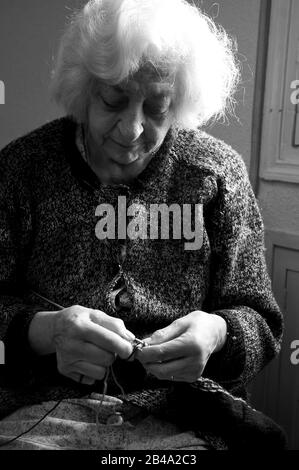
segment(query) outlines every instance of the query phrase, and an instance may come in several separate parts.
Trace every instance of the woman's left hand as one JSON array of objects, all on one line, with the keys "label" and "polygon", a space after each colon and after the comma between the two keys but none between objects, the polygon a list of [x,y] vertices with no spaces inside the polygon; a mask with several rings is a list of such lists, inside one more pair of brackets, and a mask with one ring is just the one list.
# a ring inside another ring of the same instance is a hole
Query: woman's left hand
[{"label": "woman's left hand", "polygon": [[170,380],[194,383],[201,375],[211,354],[222,349],[226,341],[227,327],[225,320],[221,316],[200,311],[193,311],[185,316],[176,320],[164,329],[158,330],[149,338],[145,339],[147,346],[137,352],[135,357],[142,363],[146,370],[161,380]]}]

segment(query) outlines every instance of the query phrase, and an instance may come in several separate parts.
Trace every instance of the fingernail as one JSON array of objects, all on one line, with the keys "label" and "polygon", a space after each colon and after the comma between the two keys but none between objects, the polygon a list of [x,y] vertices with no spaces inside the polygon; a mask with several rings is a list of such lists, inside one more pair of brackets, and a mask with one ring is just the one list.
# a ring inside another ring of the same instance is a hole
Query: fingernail
[{"label": "fingernail", "polygon": [[144,338],[143,340],[145,344],[145,346],[149,346],[151,343],[151,337],[147,337],[149,338]]},{"label": "fingernail", "polygon": [[133,341],[135,339],[135,335],[131,332],[128,330],[126,332],[126,336],[129,341]]}]

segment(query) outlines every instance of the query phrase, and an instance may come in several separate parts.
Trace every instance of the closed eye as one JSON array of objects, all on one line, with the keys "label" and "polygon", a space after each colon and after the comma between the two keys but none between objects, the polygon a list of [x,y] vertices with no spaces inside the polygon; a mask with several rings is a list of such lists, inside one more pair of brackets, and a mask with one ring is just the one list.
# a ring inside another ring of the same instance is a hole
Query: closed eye
[{"label": "closed eye", "polygon": [[157,107],[145,106],[145,111],[150,114],[154,116],[163,116],[167,114],[169,110],[169,108],[163,108]]},{"label": "closed eye", "polygon": [[108,102],[101,96],[103,102],[108,109],[115,110],[119,110],[123,108],[127,104],[125,100],[114,102]]}]

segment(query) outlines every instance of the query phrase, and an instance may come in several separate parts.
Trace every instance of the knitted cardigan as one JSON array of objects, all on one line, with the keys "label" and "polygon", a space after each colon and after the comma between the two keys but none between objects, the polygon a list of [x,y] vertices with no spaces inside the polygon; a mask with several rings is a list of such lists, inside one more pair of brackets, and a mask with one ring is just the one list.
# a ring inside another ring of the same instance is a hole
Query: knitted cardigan
[{"label": "knitted cardigan", "polygon": [[[76,383],[58,374],[55,355],[37,357],[29,348],[27,337],[29,323],[37,311],[56,310],[31,292],[36,292],[65,307],[77,304],[100,310],[123,319],[128,329],[141,338],[194,310],[201,310],[222,316],[228,324],[227,340],[223,349],[211,356],[200,380],[192,385],[160,381],[147,374],[138,361],[128,362],[117,359],[115,365],[116,373],[126,392],[128,401],[154,412],[167,413],[178,421],[188,415],[188,425],[199,430],[197,410],[203,427],[206,415],[206,432],[215,432],[229,440],[223,433],[219,404],[224,397],[234,400],[228,406],[233,422],[237,417],[231,406],[238,396],[244,397],[245,386],[279,351],[282,333],[282,315],[273,295],[265,261],[263,222],[242,158],[229,146],[202,131],[170,130],[163,144],[144,171],[129,185],[102,185],[83,159],[75,144],[76,124],[69,116],[51,122],[6,146],[0,153],[0,338],[5,344],[6,364],[0,368],[0,418],[22,405],[50,399],[85,395],[90,388]],[[150,204],[203,204],[203,243],[199,250],[185,250],[185,239],[126,239],[126,257],[123,266],[119,265],[121,242],[116,239],[99,240],[95,234],[97,206],[102,203],[111,204],[116,208],[119,195],[126,196],[127,206],[136,203],[145,207],[145,218]],[[121,275],[131,301],[131,309],[116,311],[111,300],[111,293]],[[244,423],[244,409],[252,411],[241,399],[243,410],[238,423]],[[107,393],[118,393],[110,382]],[[209,391],[200,399],[200,390]],[[266,434],[271,435],[267,421]]]}]

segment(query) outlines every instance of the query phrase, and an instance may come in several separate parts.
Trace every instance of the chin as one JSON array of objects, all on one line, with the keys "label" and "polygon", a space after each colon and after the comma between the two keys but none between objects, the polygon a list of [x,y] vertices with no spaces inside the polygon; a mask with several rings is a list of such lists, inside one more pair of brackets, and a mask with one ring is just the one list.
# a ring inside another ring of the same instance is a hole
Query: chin
[{"label": "chin", "polygon": [[128,183],[132,181],[136,178],[144,171],[148,164],[151,158],[145,158],[148,156],[143,155],[139,155],[137,159],[127,165],[123,165],[119,163],[112,159],[113,164],[111,168],[111,172],[109,178],[113,183],[124,183],[122,184]]},{"label": "chin", "polygon": [[133,173],[132,170],[130,172],[122,171],[115,171],[110,175],[109,180],[110,182],[115,184],[119,183],[119,184],[123,183],[123,184],[131,182],[139,173],[139,172],[134,171]]}]

